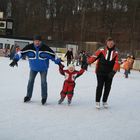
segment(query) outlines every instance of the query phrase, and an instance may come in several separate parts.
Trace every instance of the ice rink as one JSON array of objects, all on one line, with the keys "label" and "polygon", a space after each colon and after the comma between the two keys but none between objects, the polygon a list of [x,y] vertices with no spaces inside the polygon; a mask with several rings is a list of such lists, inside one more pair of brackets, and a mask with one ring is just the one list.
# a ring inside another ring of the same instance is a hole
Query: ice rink
[{"label": "ice rink", "polygon": [[[114,78],[108,102],[110,107],[107,109],[102,108],[98,111],[95,107],[95,105],[96,77],[93,67],[89,67],[88,71],[76,80],[75,92],[72,103],[69,107],[65,99],[64,103],[61,105],[57,104],[59,97],[60,92],[62,88],[64,77],[60,75],[58,70],[58,66],[51,62],[50,63],[50,67],[48,73],[48,97],[47,104],[43,106],[41,104],[41,98],[40,75],[38,74],[36,78],[34,87],[33,96],[31,102],[27,103],[23,103],[23,99],[26,94],[26,89],[29,76],[29,68],[27,60],[20,60],[19,66],[13,68],[9,67],[10,60],[7,58],[0,57],[0,140],[139,140],[140,138],[140,72],[136,71],[132,71],[128,79],[125,79],[123,75],[123,70],[117,73]],[[77,66],[76,69],[80,69]]]}]

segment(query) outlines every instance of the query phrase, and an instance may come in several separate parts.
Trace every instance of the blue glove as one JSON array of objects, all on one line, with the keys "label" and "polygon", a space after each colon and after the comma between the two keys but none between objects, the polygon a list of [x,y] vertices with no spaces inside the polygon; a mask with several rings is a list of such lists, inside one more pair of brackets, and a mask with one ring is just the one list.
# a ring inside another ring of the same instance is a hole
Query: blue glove
[{"label": "blue glove", "polygon": [[55,60],[55,64],[59,64],[58,65],[61,63],[61,59],[59,58]]}]

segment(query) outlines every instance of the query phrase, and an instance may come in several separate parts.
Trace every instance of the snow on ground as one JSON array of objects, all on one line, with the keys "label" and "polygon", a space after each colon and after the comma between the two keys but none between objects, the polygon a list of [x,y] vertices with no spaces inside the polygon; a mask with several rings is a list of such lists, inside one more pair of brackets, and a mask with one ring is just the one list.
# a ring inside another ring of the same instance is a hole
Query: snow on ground
[{"label": "snow on ground", "polygon": [[124,140],[138,140],[140,137],[140,72],[132,71],[130,76],[127,80],[123,76],[123,69],[121,72],[117,73],[114,79],[111,92],[109,97],[109,101],[110,108],[104,109],[99,110],[95,109],[95,102],[94,102],[96,86],[96,77],[93,68],[89,68],[89,70],[82,76],[78,78],[76,82],[75,93],[71,106],[68,106],[66,100],[62,105],[58,105],[57,102],[59,98],[59,94],[62,88],[64,77],[58,73],[58,66],[51,62],[48,75],[48,101],[47,105],[43,106],[41,105],[40,82],[40,75],[38,74],[36,78],[32,100],[30,103],[23,103],[23,99],[26,94],[26,89],[29,73],[28,62],[25,60],[21,60],[18,67],[11,68],[9,65],[10,62],[8,58],[4,58],[0,57],[0,124],[0,140],[57,140]]}]

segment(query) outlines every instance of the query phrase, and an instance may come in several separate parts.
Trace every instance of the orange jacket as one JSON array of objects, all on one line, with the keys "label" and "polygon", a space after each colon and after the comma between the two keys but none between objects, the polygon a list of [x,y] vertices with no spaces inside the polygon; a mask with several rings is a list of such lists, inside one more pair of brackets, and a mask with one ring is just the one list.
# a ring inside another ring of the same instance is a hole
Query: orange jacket
[{"label": "orange jacket", "polygon": [[123,69],[125,70],[129,70],[131,66],[130,61],[128,59],[124,61],[123,64]]}]

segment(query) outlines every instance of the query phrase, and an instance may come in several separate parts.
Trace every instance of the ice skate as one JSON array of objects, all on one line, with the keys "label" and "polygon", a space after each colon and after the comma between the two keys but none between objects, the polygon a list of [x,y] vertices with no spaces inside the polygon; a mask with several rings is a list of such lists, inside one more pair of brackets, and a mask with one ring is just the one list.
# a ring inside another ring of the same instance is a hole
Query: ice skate
[{"label": "ice skate", "polygon": [[100,109],[100,102],[96,102],[96,109]]},{"label": "ice skate", "polygon": [[107,102],[103,102],[103,106],[104,108],[108,108],[108,103]]},{"label": "ice skate", "polygon": [[58,104],[61,104],[64,100],[64,98],[61,98],[58,102]]},{"label": "ice skate", "polygon": [[45,104],[47,99],[46,98],[42,98],[41,102],[43,106]]},{"label": "ice skate", "polygon": [[31,98],[27,96],[25,97],[24,98],[24,102],[29,102]]},{"label": "ice skate", "polygon": [[68,100],[68,105],[72,104],[71,103],[71,100]]}]

